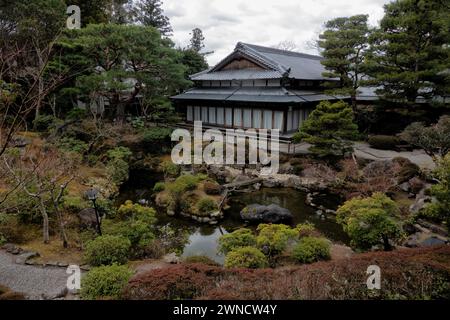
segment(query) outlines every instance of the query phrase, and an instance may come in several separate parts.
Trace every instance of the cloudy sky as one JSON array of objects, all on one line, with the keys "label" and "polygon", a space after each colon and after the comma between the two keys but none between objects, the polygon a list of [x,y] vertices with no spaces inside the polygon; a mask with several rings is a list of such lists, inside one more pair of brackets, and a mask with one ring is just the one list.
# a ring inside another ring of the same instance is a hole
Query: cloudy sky
[{"label": "cloudy sky", "polygon": [[208,57],[209,64],[214,65],[233,50],[238,41],[267,46],[274,46],[283,41],[293,41],[297,46],[299,51],[313,54],[318,52],[310,44],[312,40],[317,39],[324,23],[332,18],[360,14],[370,14],[370,25],[376,25],[383,15],[383,5],[390,0],[180,0],[164,0],[165,14],[170,18],[174,31],[174,41],[181,46],[186,46],[189,42],[191,30],[196,27],[202,28],[206,41],[206,50],[216,52]]}]

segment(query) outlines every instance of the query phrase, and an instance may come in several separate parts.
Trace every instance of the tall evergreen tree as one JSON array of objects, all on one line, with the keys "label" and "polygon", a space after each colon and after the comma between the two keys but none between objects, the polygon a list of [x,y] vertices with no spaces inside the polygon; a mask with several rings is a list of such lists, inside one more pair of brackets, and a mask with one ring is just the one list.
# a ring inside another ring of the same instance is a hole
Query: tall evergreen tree
[{"label": "tall evergreen tree", "polygon": [[163,36],[169,36],[172,34],[173,30],[170,23],[169,18],[165,16],[162,8],[162,4],[163,4],[161,0],[140,0],[133,11],[134,11],[135,20],[145,26],[149,26],[154,27],[160,31]]},{"label": "tall evergreen tree", "polygon": [[346,103],[342,101],[332,103],[329,101],[322,101],[310,115],[300,128],[299,132],[294,135],[294,141],[299,142],[303,141],[312,145],[309,150],[318,157],[341,157],[348,153],[353,151],[352,140],[358,139],[358,126],[353,122],[354,118],[351,107]]},{"label": "tall evergreen tree", "polygon": [[323,75],[327,77],[340,79],[340,88],[331,90],[335,93],[351,96],[353,107],[356,107],[356,97],[357,91],[361,84],[363,62],[365,53],[368,47],[368,39],[369,29],[367,23],[368,15],[357,15],[355,16],[338,18],[331,20],[326,23],[326,29],[320,36],[319,47],[323,49],[322,55],[325,59],[321,62],[327,71]]},{"label": "tall evergreen tree", "polygon": [[367,57],[368,72],[371,77],[370,84],[381,87],[377,92],[389,99],[397,99],[414,103],[418,96],[422,95],[426,98],[431,98],[438,94],[449,93],[450,75],[448,71],[450,67],[450,8],[448,2],[440,0],[398,0],[385,5],[385,15],[380,24],[380,28],[370,37],[371,49]]},{"label": "tall evergreen tree", "polygon": [[191,49],[199,53],[203,48],[205,48],[204,42],[205,38],[201,29],[200,28],[197,28],[193,29],[191,34],[190,49]]},{"label": "tall evergreen tree", "polygon": [[81,23],[83,27],[89,24],[94,24],[105,23],[109,22],[108,11],[111,4],[111,0],[66,0],[67,6],[72,5],[76,5],[80,7],[81,11]]}]

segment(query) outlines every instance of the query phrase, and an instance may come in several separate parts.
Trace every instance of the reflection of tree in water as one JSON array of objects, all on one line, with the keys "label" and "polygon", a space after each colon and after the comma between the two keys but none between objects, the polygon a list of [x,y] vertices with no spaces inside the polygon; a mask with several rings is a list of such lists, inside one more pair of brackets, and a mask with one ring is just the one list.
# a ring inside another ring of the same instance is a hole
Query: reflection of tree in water
[{"label": "reflection of tree in water", "polygon": [[157,233],[157,239],[160,240],[165,248],[181,253],[188,244],[189,246],[189,238],[191,234],[195,232],[195,227],[186,225],[182,225],[178,224],[174,225],[170,223],[159,227]]},{"label": "reflection of tree in water", "polygon": [[204,225],[198,228],[198,230],[199,234],[203,236],[210,236],[214,234],[217,228],[216,227],[206,226],[208,225]]}]

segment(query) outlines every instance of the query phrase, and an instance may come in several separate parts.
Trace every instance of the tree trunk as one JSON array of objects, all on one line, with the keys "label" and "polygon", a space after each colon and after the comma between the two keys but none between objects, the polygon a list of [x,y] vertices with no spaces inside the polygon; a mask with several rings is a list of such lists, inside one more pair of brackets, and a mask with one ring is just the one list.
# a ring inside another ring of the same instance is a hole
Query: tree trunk
[{"label": "tree trunk", "polygon": [[63,219],[62,215],[58,207],[57,203],[54,202],[53,205],[58,219],[58,223],[59,225],[61,238],[63,242],[63,246],[66,250],[68,247],[68,238],[66,233],[65,230]]},{"label": "tree trunk", "polygon": [[42,199],[40,201],[41,212],[43,219],[43,235],[44,243],[47,244],[50,242],[49,237],[49,218],[46,210],[45,205]]},{"label": "tree trunk", "polygon": [[392,246],[390,245],[388,237],[383,235],[383,237],[382,235],[383,241],[384,251],[390,251],[392,250]]}]

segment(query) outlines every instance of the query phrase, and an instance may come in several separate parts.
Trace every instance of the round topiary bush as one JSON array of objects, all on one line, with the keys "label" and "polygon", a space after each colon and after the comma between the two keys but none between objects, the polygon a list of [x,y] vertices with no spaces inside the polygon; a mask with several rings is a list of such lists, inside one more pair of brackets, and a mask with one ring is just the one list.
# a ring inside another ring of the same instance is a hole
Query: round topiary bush
[{"label": "round topiary bush", "polygon": [[120,266],[115,264],[111,266],[105,266],[94,268],[87,273],[82,279],[81,286],[81,297],[86,300],[109,299],[120,299],[122,290],[128,282],[132,274],[131,270],[126,266]]},{"label": "round topiary bush", "polygon": [[224,266],[227,268],[248,268],[255,269],[268,267],[268,262],[266,256],[259,250],[253,247],[241,247],[243,248],[238,248],[228,253],[226,257]]},{"label": "round topiary bush", "polygon": [[296,261],[303,263],[312,263],[321,260],[326,260],[330,259],[330,246],[329,241],[323,238],[307,237],[303,237],[299,242],[294,248],[292,254]]},{"label": "round topiary bush", "polygon": [[397,146],[401,143],[400,139],[395,136],[379,135],[375,135],[377,136],[371,136],[368,141],[371,147],[382,150],[395,150]]},{"label": "round topiary bush", "polygon": [[159,182],[154,185],[153,191],[157,193],[161,192],[165,190],[165,183],[161,182]]},{"label": "round topiary bush", "polygon": [[131,246],[131,242],[126,238],[119,236],[104,235],[106,236],[101,236],[92,241],[87,243],[84,258],[86,262],[92,266],[97,266],[117,264],[125,264],[128,260],[128,256]]},{"label": "round topiary bush", "polygon": [[227,253],[238,248],[245,247],[249,247],[256,246],[256,237],[250,229],[243,228],[235,231],[229,234],[223,235],[219,240],[219,251],[226,254]]}]

